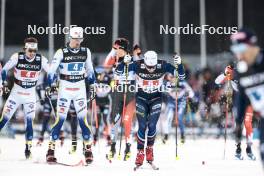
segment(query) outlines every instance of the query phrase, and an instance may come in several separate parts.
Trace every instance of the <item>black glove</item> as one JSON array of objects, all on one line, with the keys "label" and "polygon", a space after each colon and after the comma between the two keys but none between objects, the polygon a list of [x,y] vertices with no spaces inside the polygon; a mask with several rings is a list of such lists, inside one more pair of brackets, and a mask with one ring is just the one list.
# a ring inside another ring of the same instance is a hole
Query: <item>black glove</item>
[{"label": "black glove", "polygon": [[46,87],[45,92],[46,97],[51,98],[52,96],[53,95],[57,93],[58,91],[57,87],[55,86],[48,87],[50,86]]},{"label": "black glove", "polygon": [[39,99],[40,105],[44,105],[45,103],[46,102],[42,99]]},{"label": "black glove", "polygon": [[93,83],[93,85],[90,85],[90,89],[89,94],[90,95],[89,98],[90,101],[94,99],[95,99],[96,95],[96,87]]},{"label": "black glove", "polygon": [[8,84],[5,80],[3,83],[3,95],[8,95],[10,92],[10,88],[9,90]]}]

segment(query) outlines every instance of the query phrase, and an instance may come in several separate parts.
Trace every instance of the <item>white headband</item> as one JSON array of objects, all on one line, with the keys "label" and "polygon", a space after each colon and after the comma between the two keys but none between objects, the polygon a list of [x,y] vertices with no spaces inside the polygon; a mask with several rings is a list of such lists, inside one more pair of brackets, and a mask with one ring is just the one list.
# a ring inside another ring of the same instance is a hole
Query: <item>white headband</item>
[{"label": "white headband", "polygon": [[37,50],[38,48],[38,44],[37,43],[29,42],[27,43],[25,43],[25,48],[32,49],[33,49]]}]

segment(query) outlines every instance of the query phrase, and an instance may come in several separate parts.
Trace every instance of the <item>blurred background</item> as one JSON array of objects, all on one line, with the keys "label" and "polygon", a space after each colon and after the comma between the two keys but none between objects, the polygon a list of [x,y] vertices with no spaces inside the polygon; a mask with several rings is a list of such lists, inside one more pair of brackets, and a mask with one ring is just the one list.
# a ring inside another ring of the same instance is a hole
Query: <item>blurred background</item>
[{"label": "blurred background", "polygon": [[[83,45],[91,49],[93,62],[94,66],[101,65],[110,51],[114,40],[119,37],[126,37],[130,42],[130,48],[132,52],[133,45],[138,44],[141,48],[143,53],[147,50],[154,50],[158,52],[160,58],[168,60],[172,60],[172,55],[176,51],[182,56],[186,71],[187,80],[193,90],[198,101],[187,110],[185,121],[187,127],[198,127],[198,134],[202,134],[205,128],[213,126],[215,130],[214,134],[218,137],[223,134],[225,114],[223,106],[224,91],[222,87],[215,85],[214,80],[223,70],[227,63],[234,60],[232,55],[229,50],[229,35],[208,34],[204,35],[194,34],[186,35],[160,34],[160,25],[168,25],[172,27],[186,26],[188,24],[192,24],[195,26],[208,25],[216,27],[248,27],[254,30],[258,36],[260,47],[264,44],[263,22],[264,16],[263,8],[264,4],[264,0],[223,0],[219,1],[205,0],[73,0],[29,0],[25,1],[17,0],[1,0],[0,60],[5,63],[13,53],[22,50],[24,39],[29,36],[36,37],[39,41],[40,53],[45,55],[50,61],[55,51],[61,47],[63,47],[68,40],[68,36],[63,34],[56,34],[28,35],[28,25],[40,27],[51,27],[57,25],[66,26],[75,25],[83,27],[93,27],[95,30],[101,27],[105,27],[105,34],[101,35],[97,34],[85,35]],[[12,121],[19,121],[23,124],[23,114],[21,108],[15,116],[17,117]],[[234,118],[231,112],[228,127],[234,127]],[[41,114],[35,120],[41,122],[42,115]],[[23,125],[17,129],[25,130]],[[194,119],[191,124],[189,118]],[[254,127],[258,126],[257,120]],[[162,115],[166,118],[166,113]],[[0,101],[1,107],[3,102]]]},{"label": "blurred background", "polygon": [[[260,46],[264,44],[263,21],[264,15],[263,10],[264,2],[261,0],[223,0],[219,1],[199,0],[189,0],[185,1],[177,0],[132,0],[128,1],[120,0],[62,0],[58,1],[52,0],[29,0],[25,1],[17,0],[1,0],[1,59],[4,60],[8,59],[12,53],[20,50],[23,45],[23,40],[28,36],[28,25],[33,25],[45,27],[52,26],[59,23],[63,27],[71,24],[85,27],[89,26],[96,27],[105,27],[106,31],[105,35],[86,35],[83,45],[88,47],[92,50],[93,57],[102,62],[106,54],[110,51],[113,40],[117,37],[125,37],[129,39],[131,49],[134,44],[139,44],[142,48],[143,52],[147,50],[154,50],[158,52],[161,57],[169,57],[175,50],[185,57],[186,62],[192,63],[190,69],[200,68],[220,62],[226,62],[232,59],[232,55],[229,54],[229,35],[199,35],[195,34],[191,35],[160,35],[160,25],[179,26],[184,26],[191,24],[198,26],[205,24],[216,27],[221,26],[247,26],[255,30],[259,37]],[[65,44],[66,37],[62,34],[52,35],[45,34],[43,35],[32,35],[39,40],[39,46],[43,54],[50,58],[57,49]]]}]

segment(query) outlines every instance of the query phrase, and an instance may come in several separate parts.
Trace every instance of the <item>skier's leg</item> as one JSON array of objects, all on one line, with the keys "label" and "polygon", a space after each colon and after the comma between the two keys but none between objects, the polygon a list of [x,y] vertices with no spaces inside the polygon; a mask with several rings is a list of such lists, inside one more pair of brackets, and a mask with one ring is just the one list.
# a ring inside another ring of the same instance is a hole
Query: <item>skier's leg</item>
[{"label": "skier's leg", "polygon": [[78,127],[77,116],[73,103],[70,106],[69,112],[68,114],[70,118],[71,132],[72,141],[72,145],[70,153],[72,153],[76,151],[77,149],[77,131]]},{"label": "skier's leg", "polygon": [[168,139],[169,134],[171,129],[172,121],[174,116],[175,106],[175,100],[171,98],[172,99],[168,99],[168,103],[166,109],[166,114],[165,112],[166,116],[163,124],[164,134],[163,143],[167,143],[166,142]]},{"label": "skier's leg", "polygon": [[87,121],[87,106],[86,91],[85,87],[82,87],[79,92],[78,90],[78,95],[74,100],[74,106],[77,113],[77,117],[79,122],[80,127],[82,131],[83,143],[83,150],[85,158],[86,163],[88,164],[92,163],[93,159],[93,155],[91,145],[92,144],[91,139],[91,129],[89,129],[93,127],[90,127]]},{"label": "skier's leg", "polygon": [[31,151],[33,135],[33,120],[35,117],[36,102],[33,100],[35,102],[31,102],[23,104],[24,111],[25,117],[26,132],[25,135],[26,142],[25,157],[27,158],[31,157]]},{"label": "skier's leg", "polygon": [[[145,139],[145,134],[147,127],[147,119],[149,112],[149,108],[146,101],[140,98],[142,97],[137,97],[136,100],[136,114],[138,122],[137,142],[137,149],[144,149]],[[155,130],[154,133],[156,133]]]},{"label": "skier's leg", "polygon": [[253,134],[252,123],[253,114],[253,110],[252,106],[248,106],[246,110],[246,112],[244,122],[245,127],[246,131],[247,146],[250,147],[251,147],[252,143]]},{"label": "skier's leg", "polygon": [[114,156],[116,152],[116,142],[118,135],[118,130],[120,126],[121,117],[122,113],[123,103],[123,93],[116,90],[115,90],[112,95],[112,104],[110,120],[110,124],[111,129],[110,131],[111,145],[110,152],[108,156],[111,158],[114,157]]},{"label": "skier's leg", "polygon": [[147,126],[147,117],[149,113],[149,108],[147,104],[148,103],[144,98],[138,97],[136,97],[136,114],[138,122],[137,142],[137,147],[138,151],[136,159],[135,164],[139,166],[143,164],[144,158],[144,150],[145,138],[145,134]]},{"label": "skier's leg", "polygon": [[131,129],[132,121],[135,111],[135,100],[134,98],[130,101],[129,101],[126,107],[125,116],[123,120],[124,125],[125,129],[125,133],[126,143],[131,143]]},{"label": "skier's leg", "polygon": [[12,91],[10,95],[8,98],[5,103],[3,110],[2,115],[0,119],[0,132],[5,125],[10,119],[13,115],[16,110],[20,104],[18,100],[17,102],[17,97],[13,96],[13,95]]},{"label": "skier's leg", "polygon": [[186,99],[184,98],[181,99],[179,99],[178,102],[178,119],[179,125],[181,136],[181,142],[184,143],[185,141],[185,133],[184,128],[185,130],[184,119],[183,121],[186,107]]},{"label": "skier's leg", "polygon": [[40,144],[42,143],[44,139],[44,135],[47,130],[49,121],[51,116],[51,106],[47,98],[46,97],[45,102],[43,106],[43,114],[42,123],[42,127],[38,141],[38,145],[42,145]]},{"label": "skier's leg", "polygon": [[69,108],[71,101],[70,96],[62,89],[63,90],[59,90],[59,92],[57,104],[57,114],[56,112],[57,118],[56,116],[55,122],[51,130],[50,139],[48,150],[46,156],[46,161],[49,162],[55,162],[57,161],[54,155],[55,151],[55,142],[59,137],[62,126],[67,116]]},{"label": "skier's leg", "polygon": [[146,155],[146,159],[148,162],[152,162],[154,159],[153,150],[153,146],[155,141],[156,133],[156,127],[159,117],[160,117],[162,101],[160,97],[156,98],[155,99],[151,104],[150,107],[150,111],[148,121],[148,127],[147,142]]},{"label": "skier's leg", "polygon": [[[123,121],[124,126],[125,130],[125,134],[126,146],[124,153],[125,153],[124,160],[126,160],[130,158],[131,152],[130,150],[132,141],[132,128],[131,130],[132,121],[135,111],[135,102],[134,95],[132,95],[129,93],[128,94],[128,103],[126,107],[125,115]],[[132,96],[133,96],[133,99],[131,101]]]}]

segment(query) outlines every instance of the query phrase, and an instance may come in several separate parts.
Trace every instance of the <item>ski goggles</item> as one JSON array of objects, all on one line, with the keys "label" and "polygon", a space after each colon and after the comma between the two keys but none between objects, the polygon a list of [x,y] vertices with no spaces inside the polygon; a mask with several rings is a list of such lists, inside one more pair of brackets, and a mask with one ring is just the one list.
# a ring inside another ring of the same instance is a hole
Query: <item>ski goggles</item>
[{"label": "ski goggles", "polygon": [[28,52],[31,53],[36,53],[38,51],[33,49],[28,49]]},{"label": "ski goggles", "polygon": [[26,49],[30,49],[37,50],[38,48],[38,43],[28,42],[26,44],[25,42],[25,47]]}]

